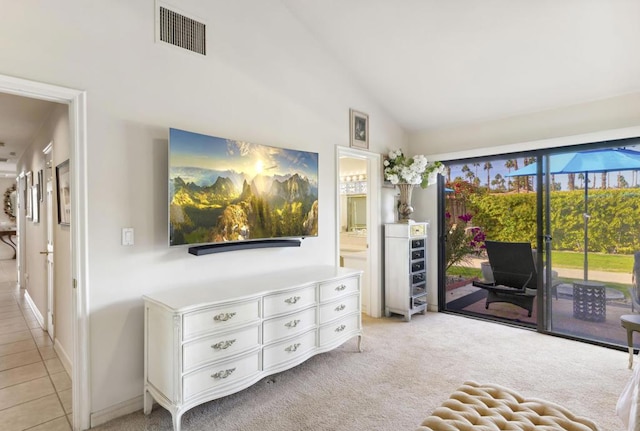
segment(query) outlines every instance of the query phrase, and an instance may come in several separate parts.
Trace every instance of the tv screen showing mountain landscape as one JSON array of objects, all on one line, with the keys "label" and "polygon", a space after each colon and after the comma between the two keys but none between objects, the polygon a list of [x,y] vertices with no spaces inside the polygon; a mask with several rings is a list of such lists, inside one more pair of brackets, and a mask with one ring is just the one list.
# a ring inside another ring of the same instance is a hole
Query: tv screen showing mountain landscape
[{"label": "tv screen showing mountain landscape", "polygon": [[318,153],[285,149],[199,134],[171,128],[169,140],[169,238],[171,246],[216,243],[275,238],[307,237],[318,235]]}]

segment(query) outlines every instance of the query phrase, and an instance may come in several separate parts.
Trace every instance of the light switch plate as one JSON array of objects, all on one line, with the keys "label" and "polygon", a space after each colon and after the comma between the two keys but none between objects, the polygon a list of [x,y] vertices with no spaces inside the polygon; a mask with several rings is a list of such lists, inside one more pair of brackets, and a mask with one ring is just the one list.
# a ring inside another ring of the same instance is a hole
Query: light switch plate
[{"label": "light switch plate", "polygon": [[134,229],[132,228],[122,228],[122,245],[125,246],[129,246],[134,245]]}]

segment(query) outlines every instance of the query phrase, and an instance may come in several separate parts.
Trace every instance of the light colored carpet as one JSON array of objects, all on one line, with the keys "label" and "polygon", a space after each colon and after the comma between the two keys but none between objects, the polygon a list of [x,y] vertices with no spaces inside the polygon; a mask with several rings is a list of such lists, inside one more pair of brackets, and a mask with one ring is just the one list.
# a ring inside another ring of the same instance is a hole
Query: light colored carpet
[{"label": "light colored carpet", "polygon": [[[226,431],[255,430],[273,431],[340,430],[413,430],[437,407],[466,380],[503,385],[527,397],[540,398],[560,404],[574,413],[594,420],[603,431],[622,431],[624,426],[615,413],[616,400],[632,373],[627,368],[628,353],[536,333],[532,331],[441,313],[414,316],[409,324],[398,317],[379,319],[364,318],[364,353],[357,353],[355,338],[334,351],[316,356],[296,368],[270,377],[239,393],[195,407],[183,416],[183,431],[206,430]],[[95,430],[172,430],[170,413],[156,405],[151,415],[146,416],[140,411],[99,426]]]}]

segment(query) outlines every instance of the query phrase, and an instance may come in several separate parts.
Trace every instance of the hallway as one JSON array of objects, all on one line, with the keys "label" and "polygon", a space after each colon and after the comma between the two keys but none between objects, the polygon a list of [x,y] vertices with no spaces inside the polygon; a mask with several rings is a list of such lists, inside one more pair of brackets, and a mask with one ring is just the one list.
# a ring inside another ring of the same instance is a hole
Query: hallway
[{"label": "hallway", "polygon": [[16,260],[0,260],[0,423],[4,431],[30,430],[35,431],[70,431],[72,397],[71,380],[54,350],[53,343],[46,332],[42,330],[37,321],[16,285]]}]

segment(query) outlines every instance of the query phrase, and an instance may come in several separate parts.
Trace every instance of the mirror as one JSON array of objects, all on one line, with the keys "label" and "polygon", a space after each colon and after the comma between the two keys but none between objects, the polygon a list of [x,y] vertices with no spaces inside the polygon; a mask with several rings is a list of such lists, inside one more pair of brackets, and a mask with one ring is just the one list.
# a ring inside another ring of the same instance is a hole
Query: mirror
[{"label": "mirror", "polygon": [[355,196],[347,196],[347,231],[350,232],[361,230],[367,228],[366,213],[366,195],[359,195]]},{"label": "mirror", "polygon": [[14,184],[5,191],[4,198],[4,210],[5,214],[9,217],[10,221],[15,221],[16,217],[16,202],[17,196],[16,185]]}]

